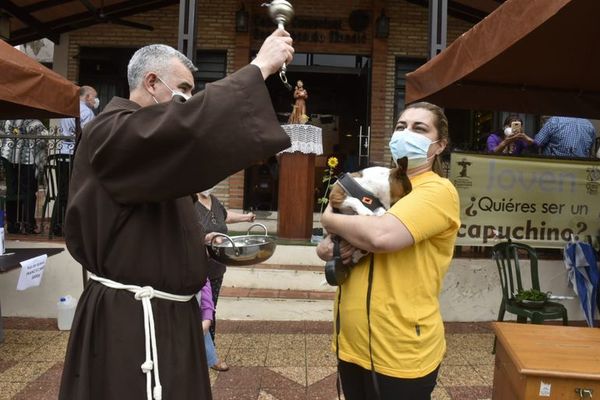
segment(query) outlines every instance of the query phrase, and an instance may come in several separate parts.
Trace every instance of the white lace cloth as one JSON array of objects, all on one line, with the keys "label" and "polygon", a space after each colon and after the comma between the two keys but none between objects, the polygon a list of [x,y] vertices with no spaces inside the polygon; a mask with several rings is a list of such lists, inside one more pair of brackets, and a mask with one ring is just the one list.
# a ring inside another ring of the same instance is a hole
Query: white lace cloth
[{"label": "white lace cloth", "polygon": [[313,125],[301,124],[289,124],[281,126],[291,139],[291,147],[281,152],[282,153],[287,153],[300,152],[306,154],[314,154],[319,155],[323,154],[322,135],[322,129]]},{"label": "white lace cloth", "polygon": [[[186,302],[194,298],[194,295],[176,295],[156,290],[149,286],[142,287],[135,285],[127,285],[91,274],[89,278],[111,288],[116,289],[126,290],[134,293],[134,298],[142,303],[144,319],[145,343],[146,358],[144,362],[141,366],[142,372],[146,374],[147,382],[147,400],[162,400],[162,388],[159,375],[158,356],[154,317],[151,304],[151,298],[158,298],[173,301]],[[152,387],[152,372],[154,372],[154,387]]]}]

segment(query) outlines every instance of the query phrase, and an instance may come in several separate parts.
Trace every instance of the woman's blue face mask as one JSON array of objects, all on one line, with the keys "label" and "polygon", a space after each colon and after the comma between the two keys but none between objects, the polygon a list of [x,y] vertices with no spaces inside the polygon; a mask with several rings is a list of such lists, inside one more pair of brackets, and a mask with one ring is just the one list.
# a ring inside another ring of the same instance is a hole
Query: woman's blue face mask
[{"label": "woman's blue face mask", "polygon": [[395,131],[389,143],[389,147],[395,162],[403,157],[407,157],[408,161],[408,170],[416,168],[426,164],[429,162],[428,153],[430,145],[440,141],[432,141],[423,134],[416,133],[407,129]]}]

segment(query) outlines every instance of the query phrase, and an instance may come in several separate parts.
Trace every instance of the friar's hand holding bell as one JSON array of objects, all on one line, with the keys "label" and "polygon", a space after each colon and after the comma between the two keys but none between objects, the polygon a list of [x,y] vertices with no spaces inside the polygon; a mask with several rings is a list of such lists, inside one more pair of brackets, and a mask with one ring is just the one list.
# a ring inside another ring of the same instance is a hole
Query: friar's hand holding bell
[{"label": "friar's hand holding bell", "polygon": [[282,29],[277,29],[265,40],[256,57],[251,63],[259,67],[263,77],[265,79],[274,73],[278,72],[284,63],[289,63],[293,60],[294,49],[292,46],[293,41],[288,32]]}]

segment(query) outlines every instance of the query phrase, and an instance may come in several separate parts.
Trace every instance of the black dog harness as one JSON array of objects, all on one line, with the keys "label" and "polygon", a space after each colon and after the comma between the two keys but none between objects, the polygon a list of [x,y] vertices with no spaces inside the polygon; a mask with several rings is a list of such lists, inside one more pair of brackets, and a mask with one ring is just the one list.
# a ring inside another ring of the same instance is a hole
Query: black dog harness
[{"label": "black dog harness", "polygon": [[370,210],[373,211],[381,207],[385,208],[378,198],[371,192],[362,187],[349,173],[342,173],[338,178],[337,182],[348,195],[355,198],[359,199],[364,206]]}]

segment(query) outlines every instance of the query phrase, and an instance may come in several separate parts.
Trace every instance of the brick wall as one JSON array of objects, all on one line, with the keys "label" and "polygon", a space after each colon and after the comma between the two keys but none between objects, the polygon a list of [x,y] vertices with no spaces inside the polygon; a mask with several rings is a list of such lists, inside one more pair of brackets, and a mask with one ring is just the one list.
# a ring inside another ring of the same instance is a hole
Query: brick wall
[{"label": "brick wall", "polygon": [[[386,15],[390,15],[390,35],[388,39],[388,59],[386,71],[385,104],[385,111],[383,130],[372,131],[373,139],[371,147],[372,156],[383,155],[382,159],[372,157],[373,160],[388,162],[392,157],[387,146],[395,125],[394,116],[394,97],[396,62],[396,57],[421,58],[426,59],[428,55],[428,8],[403,1],[389,1],[385,3],[393,3],[392,7],[386,7]],[[447,41],[448,46],[459,36],[471,28],[473,24],[448,16]]]},{"label": "brick wall", "polygon": [[[175,5],[125,18],[125,19],[150,25],[154,27],[154,31],[147,31],[110,24],[102,24],[71,32],[69,42],[67,78],[76,82],[79,78],[79,65],[78,56],[80,47],[125,47],[134,48],[153,43],[161,43],[177,47],[179,10],[179,6]],[[240,40],[235,33],[234,24],[235,11],[239,8],[239,3],[234,0],[223,0],[218,2],[210,0],[199,0],[199,6],[197,32],[197,48],[203,50],[227,50],[227,74],[247,63],[249,52],[249,43],[242,53],[242,58],[245,62],[236,62],[236,51],[239,47],[236,43]],[[243,187],[243,170],[240,183],[238,178],[234,183],[235,188],[231,191],[229,179],[222,182],[217,186],[215,193],[225,204],[235,208],[241,208],[243,192],[238,189]]]},{"label": "brick wall", "polygon": [[[80,47],[139,47],[153,43],[161,43],[177,47],[179,11],[179,5],[173,5],[134,16],[124,18],[125,19],[150,25],[154,27],[153,31],[140,30],[113,24],[101,24],[75,31],[70,33],[69,59],[68,78],[77,82],[78,76],[78,65],[77,56]],[[233,60],[235,56],[235,43],[234,18],[239,2],[235,0],[221,0],[217,2],[212,0],[199,0],[199,6],[197,32],[197,47],[202,50],[223,49],[228,49],[228,72],[233,72]]]},{"label": "brick wall", "polygon": [[[371,20],[369,27],[364,33],[364,39],[356,43],[332,43],[327,36],[323,42],[296,41],[294,45],[297,52],[371,55],[373,63],[371,101],[371,161],[385,163],[391,158],[387,146],[393,127],[394,109],[395,61],[398,56],[427,58],[427,17],[428,9],[402,0],[294,0],[295,15],[299,17],[322,17],[341,20],[340,33],[347,35],[353,35],[347,20],[352,10],[361,9],[370,11]],[[227,72],[230,73],[246,65],[253,50],[258,50],[262,40],[254,38],[254,27],[266,32],[275,26],[254,26],[255,16],[267,15],[267,10],[259,6],[260,2],[245,0],[199,0],[197,47],[204,50],[227,50]],[[69,43],[67,77],[77,83],[79,75],[77,56],[81,47],[139,47],[152,43],[162,43],[177,47],[179,6],[175,5],[125,18],[130,20],[154,26],[154,31],[150,32],[111,24],[103,24],[71,32]],[[229,208],[242,208],[244,175],[241,171],[217,185],[216,193]],[[390,18],[390,35],[388,39],[375,39],[373,33],[375,21],[383,7]],[[235,13],[243,2],[250,15],[250,33],[235,33]],[[448,43],[470,28],[470,24],[448,17]],[[315,30],[296,29],[298,32]],[[328,35],[329,30],[322,30],[324,35]]]},{"label": "brick wall", "polygon": [[[387,83],[388,79],[387,72],[389,62],[388,55],[390,44],[389,39],[384,39],[373,37],[372,44],[371,98],[371,121],[370,158],[371,162],[382,162],[384,155],[384,146],[382,139],[386,124],[385,117],[385,110],[387,105],[386,92]],[[385,1],[375,1],[373,5],[373,12],[374,16],[373,20],[372,31],[374,31],[376,18],[386,6]]]},{"label": "brick wall", "polygon": [[[325,1],[321,0],[292,0],[296,18],[308,17],[319,18],[341,19],[341,29],[338,31],[343,34],[350,35],[354,34],[349,25],[348,17],[353,10],[371,10],[373,2],[373,0],[329,0]],[[312,42],[299,40],[295,40],[294,47],[297,52],[348,54],[367,55],[371,53],[371,46],[372,34],[369,28],[364,32],[365,38],[364,43],[336,43],[329,40],[329,30],[325,29],[302,29],[296,28],[292,25],[289,30],[301,33],[320,31],[323,35],[323,42]],[[265,16],[266,10],[260,7],[260,2],[256,2],[251,10],[252,15]],[[258,48],[263,40],[253,40],[253,44],[254,48]],[[252,28],[258,28],[262,30],[269,29],[253,25]],[[276,27],[273,23],[272,28]]]}]

